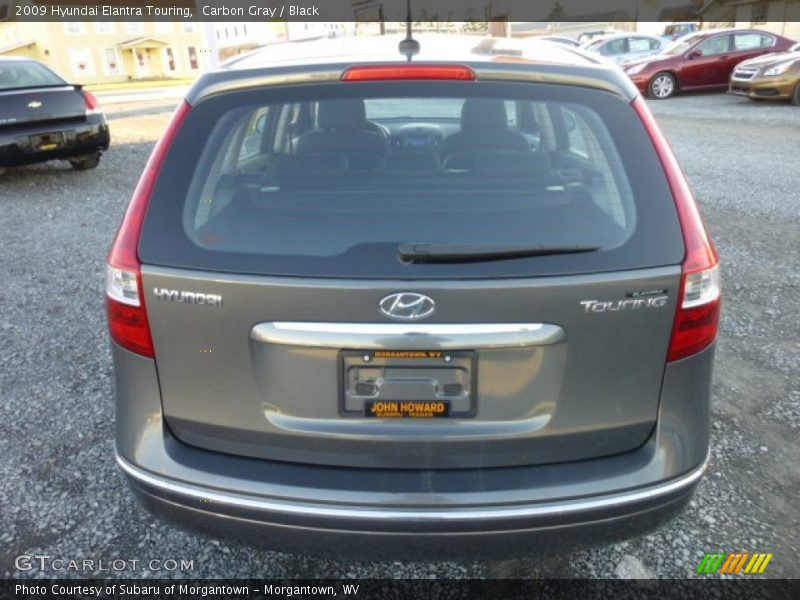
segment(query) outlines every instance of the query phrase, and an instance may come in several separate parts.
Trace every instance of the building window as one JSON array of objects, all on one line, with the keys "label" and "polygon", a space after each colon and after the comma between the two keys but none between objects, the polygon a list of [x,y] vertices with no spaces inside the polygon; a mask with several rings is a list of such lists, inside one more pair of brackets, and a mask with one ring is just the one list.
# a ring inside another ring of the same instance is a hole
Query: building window
[{"label": "building window", "polygon": [[163,57],[165,65],[165,70],[172,72],[176,71],[176,64],[174,55],[173,51],[171,47],[166,47],[168,48],[163,49]]},{"label": "building window", "polygon": [[95,22],[94,27],[96,33],[102,35],[110,35],[116,33],[116,27],[114,23],[110,22]]},{"label": "building window", "polygon": [[196,49],[193,45],[188,47],[188,53],[191,70],[195,70],[199,68],[198,58]]},{"label": "building window", "polygon": [[125,22],[124,27],[125,33],[130,34],[140,34],[144,32],[144,24],[141,22]]},{"label": "building window", "polygon": [[751,5],[751,22],[754,24],[762,24],[767,22],[768,14],[769,3],[765,1],[757,2]]},{"label": "building window", "polygon": [[72,73],[77,76],[83,78],[95,76],[95,66],[90,48],[68,48],[68,57]]},{"label": "building window", "polygon": [[245,24],[242,25],[243,31],[243,35],[246,36],[247,34],[247,25]]},{"label": "building window", "polygon": [[85,23],[81,22],[65,22],[64,27],[65,33],[69,35],[83,35],[85,32]]},{"label": "building window", "polygon": [[112,76],[121,75],[122,73],[122,62],[116,48],[107,48],[103,50],[104,68],[106,75]]},{"label": "building window", "polygon": [[189,22],[184,22],[182,25],[183,32],[186,33],[194,33],[195,29],[193,23]]}]

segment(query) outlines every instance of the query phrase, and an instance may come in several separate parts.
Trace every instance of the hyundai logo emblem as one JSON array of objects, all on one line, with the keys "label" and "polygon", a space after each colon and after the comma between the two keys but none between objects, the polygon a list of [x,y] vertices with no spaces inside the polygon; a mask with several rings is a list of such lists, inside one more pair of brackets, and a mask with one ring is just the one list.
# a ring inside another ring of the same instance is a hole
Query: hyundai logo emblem
[{"label": "hyundai logo emblem", "polygon": [[427,296],[421,294],[410,292],[392,294],[381,299],[379,305],[381,313],[391,318],[406,321],[423,319],[431,315],[435,309],[435,304],[434,300]]}]

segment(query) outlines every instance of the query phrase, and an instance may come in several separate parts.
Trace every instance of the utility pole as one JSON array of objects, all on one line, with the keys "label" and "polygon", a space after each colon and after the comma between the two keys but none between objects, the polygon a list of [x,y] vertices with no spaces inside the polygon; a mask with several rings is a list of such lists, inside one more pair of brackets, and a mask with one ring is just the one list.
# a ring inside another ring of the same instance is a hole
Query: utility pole
[{"label": "utility pole", "polygon": [[510,31],[507,14],[494,14],[494,7],[490,0],[485,12],[488,23],[488,30],[491,37],[509,37]]},{"label": "utility pole", "polygon": [[491,20],[489,23],[489,34],[494,37],[509,37],[509,26],[508,21],[503,18],[500,20]]},{"label": "utility pole", "polygon": [[[216,22],[206,21],[202,21],[198,24],[203,28],[206,47],[208,51],[207,64],[209,68],[215,68],[219,63],[219,54],[217,45],[216,26]],[[206,0],[195,0],[195,9],[197,14],[202,15],[202,7],[209,4]]]}]

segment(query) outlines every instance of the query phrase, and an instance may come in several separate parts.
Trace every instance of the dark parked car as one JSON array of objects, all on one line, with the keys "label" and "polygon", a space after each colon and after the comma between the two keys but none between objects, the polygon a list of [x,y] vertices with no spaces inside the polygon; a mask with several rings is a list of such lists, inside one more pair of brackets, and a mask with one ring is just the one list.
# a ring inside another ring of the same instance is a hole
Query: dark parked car
[{"label": "dark parked car", "polygon": [[686,36],[659,54],[626,64],[624,69],[641,92],[657,99],[669,98],[680,91],[726,89],[733,69],[740,62],[766,53],[787,50],[793,43],[790,39],[772,33],[756,30],[731,29],[703,31]]},{"label": "dark parked car", "polygon": [[693,22],[686,22],[684,23],[674,23],[666,26],[663,32],[662,37],[668,40],[674,41],[686,35],[700,31],[700,24]]},{"label": "dark parked car", "polygon": [[225,535],[241,535],[276,548],[372,558],[501,557],[637,534],[661,523],[683,508],[704,471],[708,456],[710,384],[720,305],[719,261],[679,166],[643,99],[623,72],[604,61],[552,43],[530,45],[530,56],[453,55],[458,39],[444,38],[445,55],[426,42],[410,63],[397,50],[396,40],[382,38],[382,50],[371,39],[303,46],[291,60],[275,62],[270,50],[254,51],[202,76],[189,91],[145,168],[108,258],[106,296],[116,378],[117,461],[145,502],[158,513]]},{"label": "dark parked car", "polygon": [[109,130],[100,104],[92,94],[78,86],[69,84],[46,66],[34,60],[19,58],[0,57],[0,168],[43,162],[56,159],[65,159],[77,170],[96,168],[102,152],[108,149],[110,141]]}]

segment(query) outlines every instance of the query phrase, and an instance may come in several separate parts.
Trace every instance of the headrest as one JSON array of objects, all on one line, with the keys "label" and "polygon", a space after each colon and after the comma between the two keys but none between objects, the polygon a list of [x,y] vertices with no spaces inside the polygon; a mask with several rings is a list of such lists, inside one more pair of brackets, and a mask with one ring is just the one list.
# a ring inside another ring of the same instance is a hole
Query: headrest
[{"label": "headrest", "polygon": [[462,106],[461,119],[461,130],[474,132],[507,130],[507,116],[504,102],[498,99],[480,98],[467,98]]},{"label": "headrest", "polygon": [[362,127],[366,120],[366,114],[364,102],[360,99],[336,99],[334,100],[327,100],[319,102],[318,111],[318,124],[321,129],[356,129]]}]

